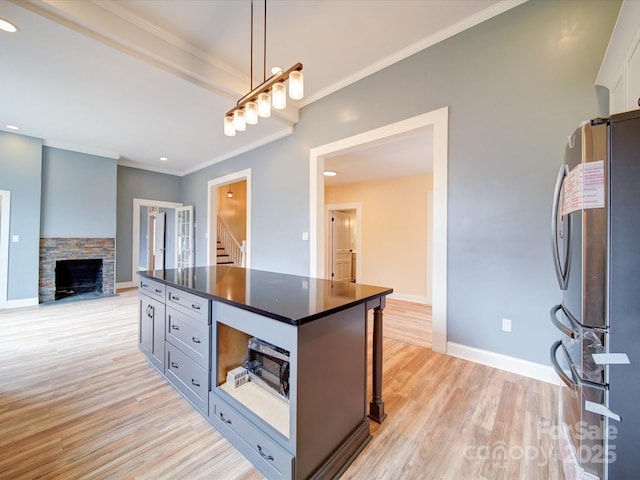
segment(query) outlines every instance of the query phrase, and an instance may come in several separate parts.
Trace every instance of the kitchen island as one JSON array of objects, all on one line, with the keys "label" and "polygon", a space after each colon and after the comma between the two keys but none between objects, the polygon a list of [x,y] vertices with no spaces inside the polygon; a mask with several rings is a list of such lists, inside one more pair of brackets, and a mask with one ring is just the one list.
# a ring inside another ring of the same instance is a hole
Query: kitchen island
[{"label": "kitchen island", "polygon": [[[382,367],[382,314],[386,296],[393,291],[388,288],[247,269],[224,265],[159,271],[139,272],[139,345],[150,363],[224,436],[268,478],[287,479],[334,478],[342,473],[371,439],[369,419],[380,422],[386,417],[381,391]],[[372,396],[367,413],[367,313],[372,309],[374,313],[372,365]]]}]

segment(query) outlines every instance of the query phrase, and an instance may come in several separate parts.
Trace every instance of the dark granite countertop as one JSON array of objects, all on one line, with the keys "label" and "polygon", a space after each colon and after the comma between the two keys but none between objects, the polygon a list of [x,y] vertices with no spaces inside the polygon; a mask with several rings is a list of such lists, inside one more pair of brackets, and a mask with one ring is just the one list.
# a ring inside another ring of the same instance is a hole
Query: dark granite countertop
[{"label": "dark granite countertop", "polygon": [[297,326],[362,303],[373,301],[394,292],[391,288],[382,287],[271,272],[224,265],[200,267],[139,272],[139,275],[179,289],[238,307],[265,316]]}]

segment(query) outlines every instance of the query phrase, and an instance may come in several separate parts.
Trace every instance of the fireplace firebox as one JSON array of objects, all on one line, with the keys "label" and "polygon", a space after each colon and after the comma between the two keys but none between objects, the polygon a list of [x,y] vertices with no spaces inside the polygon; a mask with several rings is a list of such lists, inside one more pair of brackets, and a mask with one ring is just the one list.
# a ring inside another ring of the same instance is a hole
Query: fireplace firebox
[{"label": "fireplace firebox", "polygon": [[103,294],[103,286],[102,273],[103,263],[102,259],[74,259],[70,260],[60,260],[56,261],[55,274],[55,300],[57,300],[74,295],[79,295],[89,293]]}]

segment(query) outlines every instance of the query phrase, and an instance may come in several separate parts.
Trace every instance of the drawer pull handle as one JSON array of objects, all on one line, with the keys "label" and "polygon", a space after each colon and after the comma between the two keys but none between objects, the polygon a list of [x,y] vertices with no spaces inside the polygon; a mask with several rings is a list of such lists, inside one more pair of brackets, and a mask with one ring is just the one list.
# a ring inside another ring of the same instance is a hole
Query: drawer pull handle
[{"label": "drawer pull handle", "polygon": [[221,413],[220,411],[219,416],[222,422],[231,425],[232,423],[232,421],[226,418],[225,417],[222,411]]},{"label": "drawer pull handle", "polygon": [[161,289],[155,289],[155,292],[159,294],[162,293]]},{"label": "drawer pull handle", "polygon": [[149,285],[144,283],[141,283],[141,286],[144,288],[148,288]]},{"label": "drawer pull handle", "polygon": [[198,387],[202,386],[198,382],[197,380],[192,378],[191,380],[191,384],[194,386]]},{"label": "drawer pull handle", "polygon": [[201,340],[195,337],[192,337],[192,342],[194,343],[201,344]]},{"label": "drawer pull handle", "polygon": [[261,456],[265,459],[271,461],[275,460],[274,459],[274,457],[265,453],[260,445],[257,445],[258,451]]},{"label": "drawer pull handle", "polygon": [[171,329],[174,330],[179,331],[180,329],[179,325],[171,325]]},{"label": "drawer pull handle", "polygon": [[178,369],[179,367],[177,362],[171,362],[171,368],[174,368]]},{"label": "drawer pull handle", "polygon": [[174,297],[172,294],[171,299],[175,301],[179,301],[180,299],[179,297],[175,296]]},{"label": "drawer pull handle", "polygon": [[196,310],[200,310],[200,306],[195,304],[192,304],[192,308]]}]

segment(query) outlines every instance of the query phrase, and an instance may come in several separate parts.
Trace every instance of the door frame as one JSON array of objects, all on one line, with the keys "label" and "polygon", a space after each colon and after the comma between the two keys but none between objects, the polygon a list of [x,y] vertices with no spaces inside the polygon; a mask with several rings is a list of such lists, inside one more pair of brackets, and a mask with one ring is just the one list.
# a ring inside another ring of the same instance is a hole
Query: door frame
[{"label": "door frame", "polygon": [[[355,210],[356,214],[355,225],[356,223],[356,243],[355,247],[356,251],[356,283],[358,283],[362,277],[362,239],[361,235],[362,227],[361,223],[362,213],[362,203],[342,203],[340,204],[331,204],[325,205],[325,215],[327,227],[328,227],[330,221],[329,216],[332,211],[341,210]],[[329,252],[329,237],[330,233],[329,228],[325,228],[325,242],[324,244],[326,249],[325,254],[326,262],[324,268],[324,273],[323,277],[327,278],[331,270],[331,256]]]},{"label": "door frame", "polygon": [[140,248],[139,244],[140,240],[140,207],[145,206],[156,206],[160,208],[169,208],[174,209],[184,205],[181,203],[135,198],[133,199],[132,242],[132,259],[131,268],[132,270],[131,285],[138,285],[137,274],[139,266],[140,254]]},{"label": "door frame", "polygon": [[0,214],[0,308],[6,308],[8,301],[8,275],[9,253],[9,241],[10,219],[10,202],[11,192],[6,190],[0,190],[1,207]]},{"label": "door frame", "polygon": [[426,127],[433,127],[433,225],[432,278],[427,280],[427,285],[432,285],[432,349],[437,352],[446,353],[447,349],[447,199],[448,173],[448,106],[439,109],[314,148],[310,149],[310,276],[319,277],[323,275],[325,262],[324,181],[323,171],[325,158],[366,146]]},{"label": "door frame", "polygon": [[207,242],[207,265],[215,265],[211,261],[216,258],[215,245],[209,240],[216,235],[217,194],[217,189],[219,186],[246,180],[246,240],[245,263],[245,268],[251,268],[251,252],[252,248],[251,229],[251,212],[252,198],[251,194],[252,190],[251,184],[252,169],[248,168],[209,180],[207,184],[207,232],[206,236]]}]

